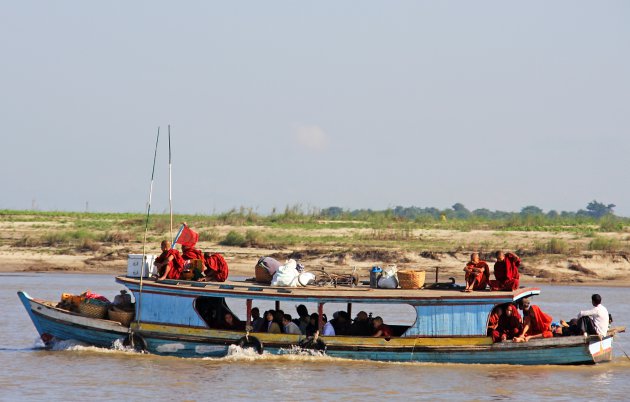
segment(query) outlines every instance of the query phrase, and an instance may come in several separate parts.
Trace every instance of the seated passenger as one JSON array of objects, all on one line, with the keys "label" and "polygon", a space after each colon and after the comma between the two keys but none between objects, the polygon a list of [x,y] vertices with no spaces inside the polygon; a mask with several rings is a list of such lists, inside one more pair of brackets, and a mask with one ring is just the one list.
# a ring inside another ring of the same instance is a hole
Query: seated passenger
[{"label": "seated passenger", "polygon": [[466,285],[464,292],[471,292],[474,290],[482,290],[486,289],[490,275],[489,265],[484,261],[479,259],[479,253],[472,253],[470,260],[464,268]]},{"label": "seated passenger", "polygon": [[330,322],[334,329],[336,335],[350,335],[351,331],[350,326],[350,319],[346,311],[338,311],[334,313],[333,318]]},{"label": "seated passenger", "polygon": [[182,258],[185,260],[203,260],[203,252],[200,250],[193,247],[182,245]]},{"label": "seated passenger", "polygon": [[284,333],[289,334],[301,335],[302,333],[299,327],[292,321],[292,317],[288,314],[284,314],[283,319],[283,323]]},{"label": "seated passenger", "polygon": [[282,332],[280,326],[277,322],[274,321],[275,314],[275,310],[270,310],[265,313],[265,319],[266,321],[264,326],[263,324],[264,332],[280,334]]},{"label": "seated passenger", "polygon": [[541,311],[539,307],[531,304],[529,299],[522,299],[522,308],[524,316],[523,325],[523,329],[521,335],[513,339],[514,342],[526,342],[532,339],[553,337],[551,330],[552,317]]},{"label": "seated passenger", "polygon": [[215,253],[210,253],[206,252],[203,256],[204,265],[206,269],[204,272],[205,277],[198,280],[201,281],[206,281],[225,282],[228,276],[229,272],[228,265],[224,258],[221,254]]},{"label": "seated passenger", "polygon": [[228,330],[240,330],[242,326],[239,320],[233,316],[233,314],[227,311],[224,315],[223,323],[221,327],[221,329]]},{"label": "seated passenger", "polygon": [[315,333],[319,331],[318,324],[319,319],[319,315],[316,313],[312,313],[309,318],[309,322],[306,328],[305,336],[309,337],[313,336]]},{"label": "seated passenger", "polygon": [[374,318],[373,323],[375,330],[373,337],[383,337],[388,338],[393,336],[391,329],[388,326],[383,323],[383,319],[379,316],[378,316]]},{"label": "seated passenger", "polygon": [[171,249],[171,243],[164,239],[161,243],[162,254],[154,260],[154,264],[158,271],[158,280],[171,279],[179,279],[184,266],[184,261],[179,252],[175,249]]},{"label": "seated passenger", "polygon": [[261,332],[264,323],[264,319],[260,316],[259,308],[255,307],[251,309],[251,320],[252,332]]},{"label": "seated passenger", "polygon": [[322,314],[322,321],[324,324],[323,326],[321,335],[324,336],[336,336],[334,328],[330,322],[328,322],[326,314]]},{"label": "seated passenger", "polygon": [[589,310],[580,311],[576,320],[571,320],[568,332],[573,335],[580,335],[584,334],[593,335],[599,335],[601,338],[607,336],[609,325],[612,319],[606,308],[601,303],[601,296],[598,294],[593,294],[591,298],[592,302],[593,308]]},{"label": "seated passenger", "polygon": [[498,325],[498,331],[500,335],[500,341],[512,340],[520,335],[522,330],[522,324],[521,317],[515,305],[509,303],[505,308],[503,315],[499,318]]},{"label": "seated passenger", "polygon": [[360,311],[357,315],[354,321],[351,326],[351,335],[356,336],[371,336],[373,332],[373,328],[370,324],[368,317],[368,314],[364,311]]},{"label": "seated passenger", "polygon": [[299,305],[298,305],[296,309],[299,317],[293,320],[293,321],[300,329],[303,335],[306,333],[306,327],[308,326],[310,318],[308,312],[308,310],[305,305],[301,304]]},{"label": "seated passenger", "polygon": [[184,261],[184,270],[191,270],[193,274],[192,280],[197,280],[201,279],[204,275],[203,273],[205,269],[203,262],[203,252],[200,250],[188,245],[182,245],[182,257]]},{"label": "seated passenger", "polygon": [[500,319],[503,313],[503,310],[501,306],[496,306],[492,311],[489,318],[488,322],[487,331],[487,335],[492,337],[493,342],[499,342],[501,338],[501,335],[498,329]]},{"label": "seated passenger", "polygon": [[277,323],[282,332],[284,332],[283,327],[284,311],[282,310],[276,310],[274,314],[274,322]]},{"label": "seated passenger", "polygon": [[497,260],[494,265],[494,275],[497,280],[490,280],[489,283],[491,290],[496,291],[510,291],[518,289],[520,276],[518,269],[521,263],[521,259],[516,254],[509,252],[504,254],[502,251],[497,251],[496,256]]}]

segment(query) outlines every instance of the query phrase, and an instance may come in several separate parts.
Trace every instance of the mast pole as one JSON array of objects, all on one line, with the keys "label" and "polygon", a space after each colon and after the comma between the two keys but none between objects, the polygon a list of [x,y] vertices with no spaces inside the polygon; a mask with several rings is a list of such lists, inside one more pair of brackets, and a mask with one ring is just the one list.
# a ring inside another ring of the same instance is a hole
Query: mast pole
[{"label": "mast pole", "polygon": [[151,176],[149,196],[147,206],[147,212],[145,222],[145,229],[143,239],[143,252],[141,264],[140,281],[139,295],[137,303],[138,304],[136,317],[136,321],[138,324],[140,320],[141,310],[141,305],[142,293],[144,270],[145,265],[146,261],[146,244],[148,228],[150,213],[155,169],[157,152],[159,140],[160,127],[158,127],[155,147],[153,164]]},{"label": "mast pole", "polygon": [[[168,133],[169,155],[169,197],[170,219],[170,238],[173,238],[173,219],[172,196],[172,173],[171,150],[171,144],[170,123],[168,126]],[[171,248],[173,248],[176,246],[172,243]]]}]

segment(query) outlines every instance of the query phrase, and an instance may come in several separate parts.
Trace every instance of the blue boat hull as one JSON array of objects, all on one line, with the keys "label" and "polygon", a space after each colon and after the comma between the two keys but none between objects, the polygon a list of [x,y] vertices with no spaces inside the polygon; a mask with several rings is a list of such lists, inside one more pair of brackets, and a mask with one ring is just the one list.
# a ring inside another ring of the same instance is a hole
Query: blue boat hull
[{"label": "blue boat hull", "polygon": [[42,340],[46,346],[52,346],[56,341],[71,340],[91,345],[108,348],[113,346],[116,341],[125,341],[128,336],[128,328],[111,321],[82,317],[75,314],[65,312],[39,301],[33,299],[23,292],[18,292],[19,297],[27,311]]},{"label": "blue boat hull", "polygon": [[[356,345],[351,346],[336,344],[334,338],[321,337],[329,345],[325,353],[333,357],[368,360],[406,362],[456,363],[481,364],[512,364],[529,365],[552,364],[556,365],[577,364],[589,364],[611,360],[613,337],[608,337],[602,340],[579,337],[566,337],[537,340],[519,344],[509,343],[447,347],[443,346],[381,347]],[[111,321],[84,317],[64,311],[42,301],[32,299],[23,292],[17,292],[20,298],[44,342],[49,346],[60,340],[73,340],[92,345],[109,348],[117,341],[124,341],[132,335],[137,347],[153,354],[183,357],[223,357],[229,354],[231,345],[236,345],[244,334],[226,331],[210,336],[174,334],[176,327],[163,326],[163,331],[142,331],[142,324],[133,330]],[[265,352],[275,354],[295,353],[295,343],[285,341],[269,342],[263,345]]]},{"label": "blue boat hull", "polygon": [[[591,364],[610,360],[612,356],[612,349],[597,358],[589,354],[589,345],[583,343],[567,347],[511,348],[499,349],[491,347],[476,351],[464,348],[457,350],[410,351],[364,350],[341,350],[327,349],[326,354],[332,357],[366,360],[401,362],[457,363],[470,364],[484,364],[559,365]],[[148,353],[186,357],[225,357],[229,351],[229,344],[190,342],[178,340],[154,338],[145,338]],[[296,349],[290,345],[282,347],[265,346],[265,352],[273,354],[286,354],[295,353]]]}]

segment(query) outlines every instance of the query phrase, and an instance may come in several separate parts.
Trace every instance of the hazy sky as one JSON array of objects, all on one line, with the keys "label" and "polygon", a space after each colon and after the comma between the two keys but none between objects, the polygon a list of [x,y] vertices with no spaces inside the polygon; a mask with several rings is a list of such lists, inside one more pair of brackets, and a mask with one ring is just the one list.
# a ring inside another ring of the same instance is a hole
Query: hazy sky
[{"label": "hazy sky", "polygon": [[162,126],[153,208],[159,212],[168,209],[167,124],[172,124],[174,209],[179,212],[208,213],[246,205],[263,212],[298,203],[304,206],[384,209],[395,205],[446,208],[459,201],[468,207],[513,210],[532,204],[547,210],[578,210],[594,199],[616,205],[618,214],[630,215],[630,187],[627,180],[630,152],[630,1],[485,2],[481,1],[253,1],[249,2],[77,1],[4,1],[0,7],[0,97],[2,153],[0,160],[0,208],[31,209],[33,199],[40,210],[84,210],[87,200],[90,211],[143,211],[147,200],[157,126]]}]

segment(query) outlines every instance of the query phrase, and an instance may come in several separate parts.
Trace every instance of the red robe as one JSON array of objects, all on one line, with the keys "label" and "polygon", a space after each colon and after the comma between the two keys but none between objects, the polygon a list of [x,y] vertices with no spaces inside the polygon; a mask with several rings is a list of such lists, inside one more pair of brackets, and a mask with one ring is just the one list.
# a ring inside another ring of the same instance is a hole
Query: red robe
[{"label": "red robe", "polygon": [[228,265],[224,258],[221,254],[216,253],[204,258],[204,264],[206,268],[206,276],[211,280],[219,282],[223,282],[227,279],[229,271],[228,269]]},{"label": "red robe", "polygon": [[497,261],[494,265],[494,273],[496,280],[489,281],[490,286],[493,291],[503,290],[510,291],[518,289],[520,276],[517,268],[520,266],[521,260],[513,254],[507,253],[503,261]]},{"label": "red robe", "polygon": [[501,336],[506,334],[506,339],[510,340],[520,335],[522,330],[522,324],[521,317],[516,306],[511,304],[506,308],[512,311],[512,315],[508,316],[505,312],[500,318],[498,324],[497,330]]},{"label": "red robe", "polygon": [[524,335],[529,336],[542,334],[544,338],[554,337],[552,332],[551,332],[550,328],[552,321],[552,317],[541,311],[539,307],[532,304],[528,310],[529,326],[528,332]]},{"label": "red robe", "polygon": [[383,337],[387,338],[392,337],[393,334],[391,330],[387,325],[383,324],[380,325],[380,326],[376,328],[376,332],[381,331],[382,331],[381,337]]},{"label": "red robe", "polygon": [[[168,260],[171,255],[174,258],[168,264],[171,268],[167,276],[167,279],[179,279],[184,266],[184,261],[178,250],[174,249],[170,249],[163,252],[160,256],[155,259],[155,263],[162,263]],[[164,271],[160,271],[160,276],[162,275]]]},{"label": "red robe", "polygon": [[[465,270],[466,272],[465,277],[466,281],[470,286],[476,279],[476,283],[473,287],[473,290],[484,290],[489,282],[490,273],[488,264],[485,261],[481,260],[476,263],[470,262],[466,265]],[[474,268],[483,270],[480,272],[474,272]]]},{"label": "red robe", "polygon": [[493,340],[493,342],[499,342],[500,340],[500,333],[498,330],[498,325],[500,318],[500,316],[496,313],[492,312],[489,318],[488,325],[488,331],[487,329],[488,336],[492,336]]},{"label": "red robe", "polygon": [[182,246],[182,258],[185,260],[203,260],[203,252],[200,250],[193,247],[190,247]]}]

